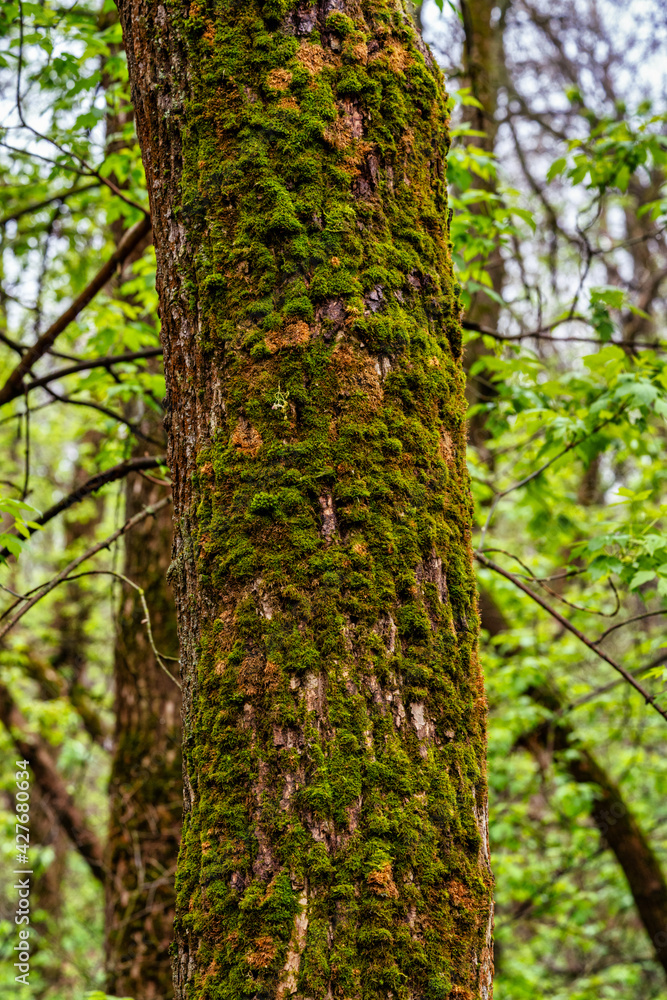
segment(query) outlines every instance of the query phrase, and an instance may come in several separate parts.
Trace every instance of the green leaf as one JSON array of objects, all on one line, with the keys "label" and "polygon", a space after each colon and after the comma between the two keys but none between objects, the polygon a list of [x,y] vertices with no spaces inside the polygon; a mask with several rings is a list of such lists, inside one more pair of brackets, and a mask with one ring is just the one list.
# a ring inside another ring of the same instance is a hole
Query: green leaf
[{"label": "green leaf", "polygon": [[633,590],[654,579],[657,576],[655,570],[641,570],[634,575],[629,585],[629,589]]},{"label": "green leaf", "polygon": [[547,172],[546,178],[549,183],[556,177],[563,173],[567,166],[567,159],[564,157],[560,157],[552,163]]}]

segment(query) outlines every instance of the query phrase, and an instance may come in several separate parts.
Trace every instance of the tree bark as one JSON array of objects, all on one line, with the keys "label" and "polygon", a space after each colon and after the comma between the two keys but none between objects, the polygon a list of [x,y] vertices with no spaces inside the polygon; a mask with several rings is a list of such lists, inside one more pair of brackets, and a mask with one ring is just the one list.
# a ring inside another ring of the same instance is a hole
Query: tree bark
[{"label": "tree bark", "polygon": [[[460,0],[460,10],[464,33],[462,82],[470,89],[470,93],[482,106],[466,105],[463,110],[464,122],[481,134],[472,140],[473,145],[494,155],[498,129],[496,117],[499,90],[507,78],[505,63],[504,41],[505,21],[512,0]],[[499,301],[482,291],[473,293],[465,317],[467,321],[493,330],[497,330],[501,307]],[[467,398],[471,407],[481,404],[488,408],[494,404],[498,394],[491,370],[483,368],[467,383]],[[488,448],[487,411],[481,410],[472,414],[468,422],[468,439],[489,466],[493,467],[493,456]],[[498,245],[484,263],[496,295],[501,295],[505,279],[504,259]],[[481,358],[494,353],[478,336],[466,346],[465,364],[468,373]],[[488,179],[474,178],[477,188],[497,194],[498,183],[494,175]],[[470,210],[483,216],[489,213],[488,202],[470,205]]]},{"label": "tree bark", "polygon": [[[591,805],[591,817],[600,832],[603,843],[613,852],[627,880],[640,919],[647,933],[657,961],[667,970],[667,884],[659,861],[642,829],[624,799],[620,789],[587,748],[578,745],[570,726],[555,716],[553,721],[548,721],[525,736],[522,742],[540,762],[545,754],[562,756],[561,763],[576,783],[593,785],[595,796]],[[550,691],[541,689],[527,692],[535,701],[557,712],[560,706],[558,698]]]},{"label": "tree bark", "polygon": [[340,0],[295,6],[287,0],[224,4],[120,0],[138,130],[151,197],[168,394],[170,453],[177,530],[172,567],[177,599],[184,688],[185,825],[177,878],[176,996],[183,998],[489,998],[491,994],[491,878],[488,859],[485,765],[485,697],[476,651],[478,623],[470,547],[471,501],[465,464],[465,409],[457,296],[451,267],[444,171],[448,138],[442,77],[401,6]]}]

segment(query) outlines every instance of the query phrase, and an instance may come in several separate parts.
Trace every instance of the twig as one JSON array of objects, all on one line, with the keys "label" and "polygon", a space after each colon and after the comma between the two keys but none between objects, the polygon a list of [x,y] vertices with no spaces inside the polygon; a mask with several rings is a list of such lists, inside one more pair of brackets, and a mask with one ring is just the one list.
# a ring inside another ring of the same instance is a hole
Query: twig
[{"label": "twig", "polygon": [[8,337],[4,334],[0,332],[0,342],[4,344],[12,350],[19,354],[21,357],[27,349],[22,345],[19,344]]},{"label": "twig", "polygon": [[541,586],[549,595],[574,610],[603,617],[613,617],[617,614],[620,607],[620,599],[612,580],[608,580],[616,600],[616,607],[612,612],[606,612],[588,608],[576,604],[568,600],[547,585],[549,581],[567,579],[568,577],[577,575],[582,572],[577,570],[554,577],[540,578],[536,577],[525,563],[517,555],[500,548],[495,547],[479,549],[485,553],[498,552],[517,562],[527,573],[526,579]]},{"label": "twig", "polygon": [[[105,485],[123,478],[135,471],[139,472],[166,464],[166,459],[161,456],[144,456],[130,459],[107,469],[91,477],[79,487],[64,497],[45,511],[39,518],[35,518],[35,522],[40,528],[58,515],[86,497],[94,493]],[[0,554],[0,559],[9,557],[10,552],[6,549],[1,549]],[[28,529],[30,535],[34,534],[39,528]]]},{"label": "twig", "polygon": [[24,469],[24,481],[21,493],[21,500],[25,501],[29,491],[30,469],[30,409],[26,392],[24,401],[25,405],[25,419],[24,423],[25,433],[25,445],[24,454],[25,458]]},{"label": "twig", "polygon": [[138,593],[145,616],[144,621],[147,627],[149,642],[158,663],[166,675],[175,683],[178,688],[183,689],[180,683],[171,673],[163,661],[167,659],[180,664],[179,658],[160,654],[156,647],[152,631],[150,615],[143,588],[138,585],[121,573],[111,570],[92,570],[69,576],[63,582],[78,579],[82,577],[94,575],[108,575],[118,579],[130,586]]},{"label": "twig", "polygon": [[[582,705],[613,689],[623,682],[622,679],[617,679],[590,691],[576,700],[570,703],[563,709],[563,713],[568,712],[573,709]],[[667,650],[665,650],[646,665],[633,671],[633,674],[641,675],[661,665],[667,661]]]},{"label": "twig", "polygon": [[490,337],[500,342],[519,342],[530,339],[540,340],[561,345],[568,343],[586,343],[607,346],[615,346],[622,349],[631,348],[642,348],[656,350],[667,350],[667,342],[661,341],[635,341],[628,343],[623,341],[605,340],[599,338],[568,335],[561,337],[549,336],[548,331],[565,322],[579,321],[590,325],[590,321],[584,317],[574,316],[564,318],[558,321],[538,329],[517,334],[503,334],[496,330],[473,321],[462,320],[461,325],[464,330]]},{"label": "twig", "polygon": [[164,443],[143,432],[139,425],[128,420],[120,414],[109,408],[90,400],[81,400],[72,398],[72,396],[61,395],[55,392],[49,386],[45,386],[46,390],[55,400],[70,405],[86,407],[101,413],[106,416],[125,426],[137,436],[150,443],[162,448]]},{"label": "twig", "polygon": [[[104,549],[109,547],[118,539],[148,517],[152,516],[165,507],[171,502],[171,497],[167,497],[155,504],[145,508],[129,519],[118,529],[105,539],[90,548],[66,567],[51,580],[44,584],[16,613],[0,631],[0,641],[8,634],[29,610],[71,574],[80,565]],[[2,617],[12,612],[19,602],[17,602],[4,613]]]},{"label": "twig", "polygon": [[33,366],[52,346],[56,339],[90,302],[111,278],[117,269],[151,230],[150,218],[145,216],[126,232],[116,248],[91,281],[70,306],[38,339],[34,345],[27,350],[0,390],[0,406],[22,395],[23,391],[22,385],[23,379]]},{"label": "twig", "polygon": [[17,221],[25,215],[37,212],[44,208],[48,207],[55,202],[63,202],[76,195],[100,187],[100,181],[96,179],[95,181],[87,185],[79,187],[75,186],[66,191],[61,192],[41,201],[33,203],[9,215],[0,218],[0,227],[4,227],[8,222]]},{"label": "twig", "polygon": [[51,382],[76,373],[101,367],[108,369],[115,365],[162,355],[162,347],[156,347],[142,350],[81,361],[76,364],[56,370],[48,374],[35,379],[24,386],[27,392],[47,385]]},{"label": "twig", "polygon": [[66,156],[79,162],[89,176],[93,176],[103,185],[110,189],[113,193],[127,204],[143,213],[145,217],[149,217],[148,209],[129,198],[108,178],[102,175],[88,164],[81,156],[66,149],[50,137],[38,131],[26,122],[23,112],[20,94],[23,53],[23,6],[21,0],[19,0],[19,45],[16,92],[16,106],[21,125],[38,138],[49,143]]},{"label": "twig", "polygon": [[661,708],[654,697],[621,665],[600,648],[596,642],[592,642],[578,629],[538,594],[533,591],[517,577],[489,559],[482,552],[478,551],[474,554],[480,564],[499,574],[512,583],[552,616],[560,624],[600,658],[606,662],[622,676],[663,719],[667,720],[667,711]]},{"label": "twig", "polygon": [[658,609],[658,610],[642,613],[625,620],[614,625],[609,628],[599,636],[596,643],[601,643],[606,637],[616,630],[636,621],[665,614],[667,609]]}]

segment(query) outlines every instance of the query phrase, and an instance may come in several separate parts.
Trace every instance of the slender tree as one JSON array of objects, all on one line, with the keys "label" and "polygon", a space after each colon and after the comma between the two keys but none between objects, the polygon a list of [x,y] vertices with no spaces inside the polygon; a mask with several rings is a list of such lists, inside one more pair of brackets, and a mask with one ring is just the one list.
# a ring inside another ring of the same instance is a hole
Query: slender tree
[{"label": "slender tree", "polygon": [[[105,881],[107,990],[117,996],[131,996],[136,1000],[164,1000],[173,995],[169,952],[174,917],[174,876],[182,817],[182,794],[180,737],[180,692],[158,663],[147,634],[144,607],[136,590],[124,585],[119,609],[114,657],[115,697],[115,735],[110,784],[110,823],[107,847],[107,876]],[[151,617],[152,635],[161,652],[173,654],[177,648],[175,609],[165,581],[172,535],[171,512],[167,506],[153,521],[144,522],[126,542],[123,574],[144,590]],[[135,476],[126,487],[126,517],[164,497],[164,486]],[[155,416],[145,424],[156,424]]]},{"label": "slender tree", "polygon": [[119,4],[153,216],[168,395],[168,424],[177,529],[172,574],[176,589],[184,687],[185,824],[177,880],[177,997],[489,998],[491,994],[491,884],[486,833],[485,702],[476,649],[478,620],[471,560],[459,306],[451,267],[445,177],[447,113],[441,76],[404,7],[382,0],[294,5],[287,0],[194,3],[123,0]]},{"label": "slender tree", "polygon": [[[110,993],[139,1000],[168,1000],[173,994],[170,953],[174,914],[174,877],[182,824],[181,709],[180,690],[163,669],[154,650],[174,656],[178,646],[174,601],[166,580],[172,540],[172,511],[168,505],[125,537],[123,574],[134,586],[124,584],[118,609],[114,655],[115,731],[109,790],[110,819],[105,887],[105,923],[107,988]],[[132,461],[139,462],[149,454],[165,450],[145,443],[150,440],[160,442],[164,436],[159,413],[139,398],[125,404],[125,416],[144,433],[133,449]],[[164,480],[140,472],[125,483],[125,514],[126,520],[165,497]],[[129,101],[123,100],[107,112],[107,151],[112,154],[127,145],[127,128],[134,116]],[[141,242],[125,261],[116,278],[116,295],[122,295],[123,283],[132,277],[131,266],[146,250]],[[110,226],[118,247],[126,231],[121,218]],[[102,16],[110,24],[118,18],[111,10]],[[161,364],[156,356],[147,362],[156,372]],[[149,610],[151,632],[147,633],[146,606]]]}]

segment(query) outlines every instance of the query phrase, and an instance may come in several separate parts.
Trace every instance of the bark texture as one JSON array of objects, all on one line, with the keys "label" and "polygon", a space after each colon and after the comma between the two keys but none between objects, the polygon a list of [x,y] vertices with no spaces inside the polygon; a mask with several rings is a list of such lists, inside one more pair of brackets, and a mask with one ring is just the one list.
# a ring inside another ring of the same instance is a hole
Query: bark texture
[{"label": "bark texture", "polygon": [[476,650],[478,621],[470,548],[471,503],[465,466],[465,410],[457,295],[451,268],[444,171],[448,141],[446,99],[439,73],[406,11],[397,3],[328,0],[296,6],[288,0],[194,3],[120,0],[138,128],[151,195],[168,392],[170,453],[177,527],[172,572],[176,589],[184,680],[185,823],[177,881],[176,997],[199,1000],[251,998],[486,1000],[491,996],[491,888],[486,825],[485,700]]}]

